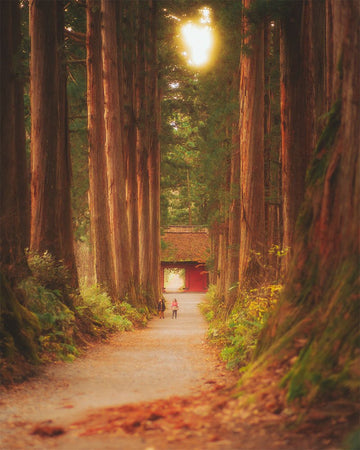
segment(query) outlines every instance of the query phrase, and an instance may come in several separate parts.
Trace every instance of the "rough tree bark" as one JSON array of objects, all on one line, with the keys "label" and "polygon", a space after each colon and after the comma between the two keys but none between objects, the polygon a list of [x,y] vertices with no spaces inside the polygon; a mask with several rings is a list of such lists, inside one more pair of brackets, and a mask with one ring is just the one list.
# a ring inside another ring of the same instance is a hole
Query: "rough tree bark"
[{"label": "rough tree bark", "polygon": [[43,252],[47,250],[58,258],[60,245],[57,232],[57,217],[53,209],[57,203],[56,187],[57,125],[59,118],[57,103],[58,72],[57,67],[56,36],[56,1],[42,1],[31,0],[30,8],[31,61],[30,65],[31,83],[31,113],[32,117],[31,132],[31,205],[32,209],[31,226],[31,249],[36,251]]},{"label": "rough tree bark", "polygon": [[137,58],[137,84],[136,88],[137,102],[137,121],[138,125],[137,136],[137,143],[139,159],[138,164],[139,214],[140,265],[140,277],[142,286],[149,300],[153,295],[151,283],[151,249],[149,237],[149,231],[151,226],[150,211],[150,192],[149,169],[149,125],[150,121],[149,102],[149,80],[146,72],[148,63],[147,58],[148,44],[147,40],[148,34],[147,24],[149,12],[149,7],[148,2],[143,2],[139,11],[139,21],[137,43],[138,47]]},{"label": "rough tree bark", "polygon": [[232,150],[230,166],[230,196],[228,242],[228,249],[226,273],[226,287],[225,296],[226,308],[229,312],[234,305],[237,297],[238,290],[235,284],[239,282],[239,268],[240,246],[240,197],[239,193],[240,181],[240,161],[239,138],[238,130],[236,125],[232,125]]},{"label": "rough tree bark", "polygon": [[63,2],[57,2],[53,0],[31,0],[30,8],[31,62],[30,66],[31,84],[31,115],[32,119],[31,130],[31,233],[30,246],[31,250],[41,253],[47,250],[58,260],[63,260],[65,264],[71,271],[73,285],[77,287],[77,278],[73,246],[70,195],[71,168],[69,146],[67,121],[66,80],[63,53]]},{"label": "rough tree bark", "polygon": [[59,81],[57,93],[57,100],[59,112],[59,118],[57,142],[57,166],[56,177],[58,204],[56,212],[57,216],[59,238],[61,250],[61,258],[70,272],[73,287],[78,286],[78,280],[74,249],[74,241],[72,217],[71,194],[72,172],[68,120],[67,83],[67,72],[65,52],[64,31],[64,11],[65,5],[64,0],[59,0],[56,2],[57,38],[57,54]]},{"label": "rough tree bark", "polygon": [[18,1],[3,1],[0,5],[0,62],[1,66],[0,77],[0,178],[0,262],[1,270],[12,278],[21,276],[26,266],[24,250],[29,244],[29,227],[30,217],[29,205],[30,201],[28,183],[28,174],[26,156],[23,94],[24,90],[20,72],[19,57],[21,39],[20,28],[20,10]]},{"label": "rough tree bark", "polygon": [[156,32],[157,22],[157,9],[155,0],[150,0],[149,49],[150,55],[148,64],[149,72],[149,82],[150,88],[149,92],[151,119],[149,124],[150,128],[149,157],[149,172],[151,216],[150,221],[151,227],[150,231],[151,253],[151,272],[150,277],[153,290],[153,303],[155,307],[161,294],[160,289],[160,187],[160,144],[159,140],[160,126],[160,98],[158,82],[157,57],[157,36]]},{"label": "rough tree bark", "polygon": [[296,222],[305,193],[305,178],[306,172],[316,140],[316,121],[323,110],[323,86],[324,51],[323,20],[318,19],[324,16],[324,2],[309,2],[304,0],[299,2],[293,2],[286,13],[281,19],[280,45],[281,95],[282,168],[283,218],[283,247],[289,249],[288,255],[284,260],[286,272],[291,257]]},{"label": "rough tree bark", "polygon": [[103,24],[102,29],[102,49],[105,115],[105,141],[108,181],[108,197],[109,205],[112,252],[114,259],[115,281],[118,297],[123,298],[132,282],[131,259],[126,201],[125,178],[125,161],[123,152],[121,131],[121,117],[118,54],[117,28],[117,3],[105,0],[101,0],[101,8]]},{"label": "rough tree bark", "polygon": [[89,164],[89,203],[90,217],[91,239],[94,268],[96,282],[105,287],[113,299],[116,294],[113,256],[111,252],[110,232],[108,204],[106,200],[108,189],[106,167],[105,142],[104,107],[104,101],[102,77],[101,32],[100,0],[88,0],[87,5],[87,94],[88,118]]},{"label": "rough tree bark", "polygon": [[268,267],[266,276],[268,280],[274,281],[280,279],[281,267],[281,261],[274,248],[281,248],[282,243],[281,216],[281,164],[280,111],[280,104],[274,99],[278,99],[280,94],[280,82],[278,70],[279,66],[279,45],[280,47],[279,25],[277,21],[266,20],[266,24],[264,32],[264,56],[265,64],[264,77],[265,85],[264,108],[264,176],[265,198],[265,220],[266,248],[275,250],[267,256]]},{"label": "rough tree bark", "polygon": [[132,256],[134,286],[138,290],[140,282],[139,229],[138,188],[137,180],[138,158],[136,143],[136,92],[135,88],[136,78],[136,46],[137,28],[138,2],[135,0],[124,4],[122,33],[123,43],[123,99],[124,129],[123,138],[124,152],[126,156],[127,166],[127,195],[129,222],[130,243]]},{"label": "rough tree bark", "polygon": [[[21,39],[20,26],[20,5],[18,1],[10,0],[0,2],[0,157],[0,343],[0,357],[8,360],[15,359],[17,353],[23,355],[33,362],[40,362],[37,353],[37,344],[40,331],[40,325],[37,317],[23,306],[24,302],[20,292],[14,289],[19,281],[30,273],[26,261],[24,250],[29,244],[29,230],[30,220],[29,209],[30,199],[28,182],[29,180],[26,159],[23,90],[20,50]],[[2,382],[12,381],[14,376],[14,369],[8,364],[2,364],[1,371]]]},{"label": "rough tree bark", "polygon": [[[262,267],[265,249],[264,163],[264,28],[260,23],[251,35],[249,24],[244,19],[244,45],[248,46],[248,54],[243,53],[241,57],[240,72],[240,116],[239,123],[240,145],[240,199],[241,205],[239,273],[240,287],[255,285],[263,279],[263,271]],[[251,4],[251,0],[246,0],[244,5],[247,9]]]}]

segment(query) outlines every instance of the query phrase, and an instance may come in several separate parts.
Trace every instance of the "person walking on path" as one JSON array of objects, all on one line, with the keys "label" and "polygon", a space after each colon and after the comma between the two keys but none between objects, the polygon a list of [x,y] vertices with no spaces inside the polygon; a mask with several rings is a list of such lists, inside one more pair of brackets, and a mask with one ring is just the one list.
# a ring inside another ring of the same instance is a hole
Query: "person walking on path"
[{"label": "person walking on path", "polygon": [[164,312],[166,308],[165,306],[165,302],[163,297],[159,299],[158,305],[158,309],[159,317],[160,319],[164,319]]},{"label": "person walking on path", "polygon": [[172,319],[177,319],[177,312],[179,308],[179,307],[176,297],[173,301],[171,306],[172,310]]}]

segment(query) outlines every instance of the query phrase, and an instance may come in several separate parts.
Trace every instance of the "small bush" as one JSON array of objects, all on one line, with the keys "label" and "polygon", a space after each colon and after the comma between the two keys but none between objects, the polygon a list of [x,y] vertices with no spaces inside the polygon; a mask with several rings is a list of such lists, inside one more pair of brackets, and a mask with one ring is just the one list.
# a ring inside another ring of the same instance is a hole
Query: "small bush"
[{"label": "small bush", "polygon": [[61,261],[56,260],[47,250],[42,254],[27,250],[26,252],[28,264],[33,276],[39,283],[45,287],[53,289],[66,288],[70,283],[71,276],[68,270]]},{"label": "small bush", "polygon": [[218,298],[215,289],[211,288],[208,293],[207,300],[201,307],[203,314],[209,323],[208,336],[210,340],[221,347],[221,356],[227,363],[229,368],[239,368],[248,364],[253,354],[259,334],[264,324],[269,313],[274,307],[278,300],[280,293],[281,285],[276,284],[264,286],[258,289],[245,290],[241,293],[228,317],[224,319],[224,315],[222,314],[223,306],[222,300]]},{"label": "small bush", "polygon": [[98,324],[100,326],[112,331],[118,330],[123,331],[133,330],[134,326],[143,327],[147,324],[146,310],[142,313],[124,301],[118,304],[114,304],[106,292],[102,290],[99,286],[94,285],[92,286],[81,286],[81,296],[82,302],[75,307],[81,316],[85,311],[93,317]]},{"label": "small bush", "polygon": [[149,318],[151,317],[149,310],[145,307],[137,309],[132,306],[126,302],[121,302],[120,304],[116,305],[114,311],[118,314],[125,317],[130,320],[135,327],[142,328],[146,326]]},{"label": "small bush", "polygon": [[72,359],[77,353],[73,340],[74,335],[75,317],[74,312],[69,309],[62,301],[61,291],[48,289],[42,285],[33,277],[29,277],[20,283],[19,288],[24,292],[26,301],[26,307],[38,317],[41,328],[41,335],[39,339],[41,353],[43,358],[48,359],[64,359],[62,360]]}]

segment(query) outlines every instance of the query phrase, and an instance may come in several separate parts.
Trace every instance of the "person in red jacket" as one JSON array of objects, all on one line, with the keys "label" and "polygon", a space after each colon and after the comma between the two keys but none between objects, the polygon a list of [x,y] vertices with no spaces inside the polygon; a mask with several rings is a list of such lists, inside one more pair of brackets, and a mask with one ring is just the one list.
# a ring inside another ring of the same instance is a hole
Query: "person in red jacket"
[{"label": "person in red jacket", "polygon": [[177,299],[174,299],[171,306],[172,312],[172,319],[177,319],[177,312],[179,308],[179,307]]}]

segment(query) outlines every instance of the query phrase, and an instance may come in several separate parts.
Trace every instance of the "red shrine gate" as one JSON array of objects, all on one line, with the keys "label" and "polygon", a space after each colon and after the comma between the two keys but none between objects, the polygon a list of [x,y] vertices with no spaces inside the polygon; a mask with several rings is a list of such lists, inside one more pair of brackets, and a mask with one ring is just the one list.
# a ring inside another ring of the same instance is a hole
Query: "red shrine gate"
[{"label": "red shrine gate", "polygon": [[[173,291],[196,292],[206,292],[208,288],[208,274],[204,264],[199,264],[196,262],[185,262],[173,263],[163,262],[161,265],[161,282],[164,291]],[[171,284],[171,274],[179,274],[179,283]]]},{"label": "red shrine gate", "polygon": [[161,280],[163,291],[198,292],[206,292],[208,288],[208,274],[205,266],[205,262],[209,254],[209,239],[207,229],[190,226],[172,226],[167,229],[162,239],[165,248],[162,250],[161,265]]}]

